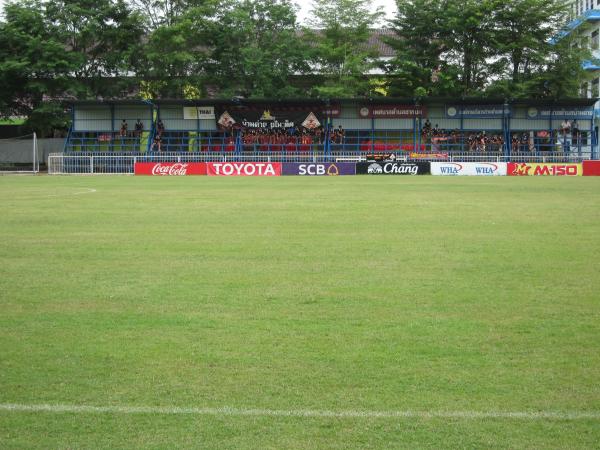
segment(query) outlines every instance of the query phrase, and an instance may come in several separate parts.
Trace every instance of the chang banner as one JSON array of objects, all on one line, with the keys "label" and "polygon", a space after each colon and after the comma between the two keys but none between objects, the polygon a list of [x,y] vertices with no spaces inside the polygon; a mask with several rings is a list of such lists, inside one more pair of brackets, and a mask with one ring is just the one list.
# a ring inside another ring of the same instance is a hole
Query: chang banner
[{"label": "chang banner", "polygon": [[430,163],[428,162],[405,163],[397,162],[374,162],[370,163],[356,163],[356,174],[381,175],[422,175],[430,173]]},{"label": "chang banner", "polygon": [[356,167],[355,163],[282,163],[282,175],[314,176],[327,176],[350,175],[355,175],[356,171]]},{"label": "chang banner", "polygon": [[582,164],[572,163],[508,163],[507,171],[509,176],[579,176],[583,175],[583,168]]},{"label": "chang banner", "polygon": [[461,162],[431,162],[431,171],[432,175],[443,176],[507,176],[507,163],[483,163]]}]

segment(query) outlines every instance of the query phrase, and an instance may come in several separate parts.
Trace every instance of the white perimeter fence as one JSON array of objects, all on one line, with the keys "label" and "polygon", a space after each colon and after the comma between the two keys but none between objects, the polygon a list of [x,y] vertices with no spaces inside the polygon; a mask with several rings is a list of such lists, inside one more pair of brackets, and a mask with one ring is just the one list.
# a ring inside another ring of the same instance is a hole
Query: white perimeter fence
[{"label": "white perimeter fence", "polygon": [[[367,160],[365,153],[353,152],[335,152],[328,154],[294,153],[255,153],[251,154],[213,153],[202,154],[160,153],[129,155],[101,154],[73,154],[53,153],[48,156],[48,173],[56,175],[63,174],[83,175],[102,174],[121,174],[130,175],[134,173],[134,165],[138,162],[176,162],[180,163],[195,162],[296,162],[300,163],[339,162],[362,162]],[[484,162],[526,162],[549,163],[577,163],[590,159],[590,155],[582,155],[567,153],[534,154],[530,153],[514,153],[510,156],[491,153],[457,153],[451,154],[444,158],[411,158],[405,153],[394,154],[395,161],[417,161],[422,160],[431,161]]]}]

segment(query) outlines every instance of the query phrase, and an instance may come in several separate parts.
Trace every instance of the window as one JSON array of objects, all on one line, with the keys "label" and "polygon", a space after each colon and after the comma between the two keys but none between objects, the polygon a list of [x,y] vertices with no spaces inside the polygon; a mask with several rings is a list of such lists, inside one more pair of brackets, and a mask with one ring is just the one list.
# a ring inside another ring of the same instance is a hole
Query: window
[{"label": "window", "polygon": [[584,82],[581,87],[580,94],[581,97],[586,98],[588,97],[588,83],[586,82]]},{"label": "window", "polygon": [[597,50],[599,47],[600,41],[599,34],[599,30],[595,30],[597,31],[592,32],[591,39],[591,49],[593,50]]},{"label": "window", "polygon": [[592,96],[593,98],[597,98],[600,97],[600,78],[597,78],[592,81]]}]

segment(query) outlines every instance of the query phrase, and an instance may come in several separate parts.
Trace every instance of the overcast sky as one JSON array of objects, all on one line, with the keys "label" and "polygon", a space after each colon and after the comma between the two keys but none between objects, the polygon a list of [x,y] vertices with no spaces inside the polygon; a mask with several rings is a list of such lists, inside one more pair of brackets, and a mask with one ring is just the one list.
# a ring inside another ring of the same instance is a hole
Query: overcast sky
[{"label": "overcast sky", "polygon": [[[385,14],[384,19],[392,19],[395,14],[396,10],[396,5],[395,0],[372,0],[371,3],[373,5],[373,9],[379,6],[383,7]],[[300,7],[299,16],[299,20],[303,21],[306,16],[311,8],[312,0],[294,0]],[[0,7],[4,7],[3,6],[6,0],[0,0]]]},{"label": "overcast sky", "polygon": [[[371,2],[373,10],[381,5],[385,14],[384,22],[385,24],[385,19],[392,19],[396,12],[396,4],[395,0],[372,0]],[[310,10],[312,4],[312,0],[294,0],[300,6],[300,10],[298,15],[300,21],[303,21],[306,16]]]}]

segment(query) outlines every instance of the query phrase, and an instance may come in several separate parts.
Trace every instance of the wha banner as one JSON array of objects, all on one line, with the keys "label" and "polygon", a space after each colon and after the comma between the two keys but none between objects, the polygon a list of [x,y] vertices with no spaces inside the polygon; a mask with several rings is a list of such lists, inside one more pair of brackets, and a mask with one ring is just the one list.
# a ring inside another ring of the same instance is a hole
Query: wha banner
[{"label": "wha banner", "polygon": [[280,176],[281,174],[282,163],[252,162],[220,162],[218,163],[207,163],[207,174],[210,176]]},{"label": "wha banner", "polygon": [[507,163],[481,163],[459,162],[431,162],[431,171],[432,175],[451,176],[507,176]]},{"label": "wha banner", "polygon": [[135,163],[134,170],[135,175],[173,176],[202,175],[207,175],[207,163],[181,163],[171,162],[163,163],[145,162],[143,163]]},{"label": "wha banner", "polygon": [[583,169],[582,164],[570,163],[508,163],[507,171],[509,176],[579,176],[583,175]]},{"label": "wha banner", "polygon": [[350,175],[355,175],[356,171],[356,167],[355,163],[282,163],[282,175],[316,176],[327,176]]}]

